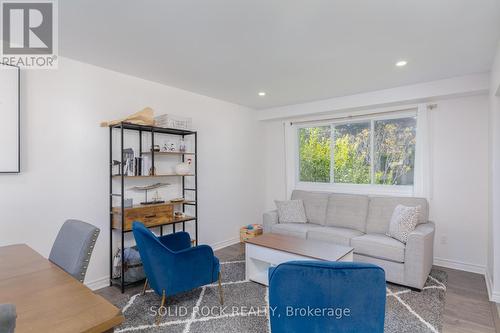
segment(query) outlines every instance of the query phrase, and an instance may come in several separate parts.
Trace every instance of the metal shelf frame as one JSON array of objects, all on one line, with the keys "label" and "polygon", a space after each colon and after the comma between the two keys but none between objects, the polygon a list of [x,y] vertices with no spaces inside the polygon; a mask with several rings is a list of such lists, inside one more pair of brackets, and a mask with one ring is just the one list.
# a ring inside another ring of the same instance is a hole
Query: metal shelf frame
[{"label": "metal shelf frame", "polygon": [[[185,160],[185,156],[190,155],[195,156],[194,167],[194,174],[190,175],[179,175],[182,179],[182,194],[185,199],[186,191],[194,192],[194,202],[182,202],[182,209],[184,213],[187,205],[194,208],[194,215],[193,220],[170,223],[174,234],[176,231],[176,225],[182,223],[182,230],[186,231],[186,222],[194,221],[195,229],[195,245],[198,245],[198,183],[197,132],[195,131],[139,125],[123,122],[109,126],[109,192],[110,230],[109,249],[110,265],[109,264],[110,273],[109,286],[115,285],[119,287],[123,294],[126,287],[136,285],[139,281],[132,283],[126,283],[124,280],[124,264],[123,266],[125,235],[127,232],[124,227],[125,213],[124,201],[125,199],[125,180],[128,177],[124,175],[124,136],[125,130],[130,130],[138,132],[139,136],[139,156],[142,157],[145,152],[142,151],[142,134],[147,132],[151,133],[151,151],[147,152],[151,157],[151,164],[153,172],[155,172],[155,155],[165,155],[159,154],[153,150],[155,138],[155,134],[165,134],[181,136],[183,140],[186,136],[194,136],[194,152],[190,153],[180,154],[183,163]],[[121,266],[121,275],[120,279],[113,279],[113,236],[113,232],[119,232],[120,236]],[[113,174],[113,132],[119,132],[120,138],[120,165],[121,171],[119,177]],[[113,229],[113,197],[120,197],[121,221],[121,229]],[[118,179],[120,183],[120,193],[114,193],[113,188],[113,179]],[[186,188],[186,177],[194,177],[194,187]],[[160,225],[160,235],[163,235],[163,225]]]}]

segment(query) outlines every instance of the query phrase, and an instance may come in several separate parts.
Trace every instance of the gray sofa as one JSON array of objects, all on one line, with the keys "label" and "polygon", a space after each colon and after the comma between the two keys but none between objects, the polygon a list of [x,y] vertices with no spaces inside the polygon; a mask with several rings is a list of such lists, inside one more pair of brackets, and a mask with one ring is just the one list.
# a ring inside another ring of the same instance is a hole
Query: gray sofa
[{"label": "gray sofa", "polygon": [[[334,243],[354,247],[354,261],[372,263],[382,267],[385,271],[387,281],[411,287],[417,289],[422,289],[433,264],[434,223],[428,221],[428,204],[426,199],[409,197],[388,197],[302,191],[296,190],[292,192],[292,200],[303,200],[308,223],[279,223],[277,211],[266,212],[263,217],[264,232],[283,234],[303,238]],[[398,204],[409,206],[421,205],[421,212],[419,222],[416,228],[409,236],[406,244],[386,235],[393,211]]]}]

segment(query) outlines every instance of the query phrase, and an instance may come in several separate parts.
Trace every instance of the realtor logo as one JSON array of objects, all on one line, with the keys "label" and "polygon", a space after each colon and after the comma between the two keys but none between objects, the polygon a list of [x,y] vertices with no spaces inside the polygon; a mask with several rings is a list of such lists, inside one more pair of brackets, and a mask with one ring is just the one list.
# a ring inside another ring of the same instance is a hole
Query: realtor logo
[{"label": "realtor logo", "polygon": [[55,1],[41,1],[25,2],[3,1],[1,6],[2,8],[2,57],[1,62],[26,68],[55,68],[57,57],[55,53],[57,44],[57,14]]}]

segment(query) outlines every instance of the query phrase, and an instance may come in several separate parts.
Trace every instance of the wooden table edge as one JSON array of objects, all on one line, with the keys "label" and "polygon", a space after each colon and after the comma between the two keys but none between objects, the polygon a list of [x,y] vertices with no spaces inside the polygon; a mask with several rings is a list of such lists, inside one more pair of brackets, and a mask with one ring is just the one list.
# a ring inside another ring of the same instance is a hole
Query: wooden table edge
[{"label": "wooden table edge", "polygon": [[81,333],[95,333],[112,332],[114,328],[121,324],[124,320],[125,319],[123,314],[122,314],[120,310],[119,310],[116,316],[112,318],[107,321],[96,326]]},{"label": "wooden table edge", "polygon": [[[254,241],[265,235],[278,235],[279,237],[286,238],[294,239],[302,241],[313,241],[297,237],[285,235],[269,233],[268,234],[264,234],[245,240],[245,245],[248,244],[258,246],[288,253],[305,257],[310,258],[314,260],[325,260],[324,258],[320,258],[316,256],[312,256],[307,254],[294,252],[294,251],[287,249],[280,248],[279,246],[273,245],[263,245]],[[339,260],[354,251],[353,247],[338,244],[334,244],[322,241],[318,241],[314,240],[314,242],[328,245],[332,245],[345,248],[346,252],[336,260]]]}]

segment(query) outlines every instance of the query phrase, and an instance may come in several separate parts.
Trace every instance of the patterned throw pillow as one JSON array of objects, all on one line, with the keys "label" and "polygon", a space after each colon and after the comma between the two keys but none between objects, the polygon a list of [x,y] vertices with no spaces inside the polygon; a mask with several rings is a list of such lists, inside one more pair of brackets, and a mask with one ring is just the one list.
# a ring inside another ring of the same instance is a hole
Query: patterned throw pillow
[{"label": "patterned throw pillow", "polygon": [[415,228],[419,220],[419,216],[421,208],[421,206],[413,207],[409,207],[401,205],[397,205],[394,211],[390,222],[389,231],[387,235],[400,241],[406,244],[409,235]]},{"label": "patterned throw pillow", "polygon": [[278,213],[279,223],[307,223],[307,219],[306,217],[304,205],[302,200],[296,200],[278,201],[274,200],[276,205]]}]

